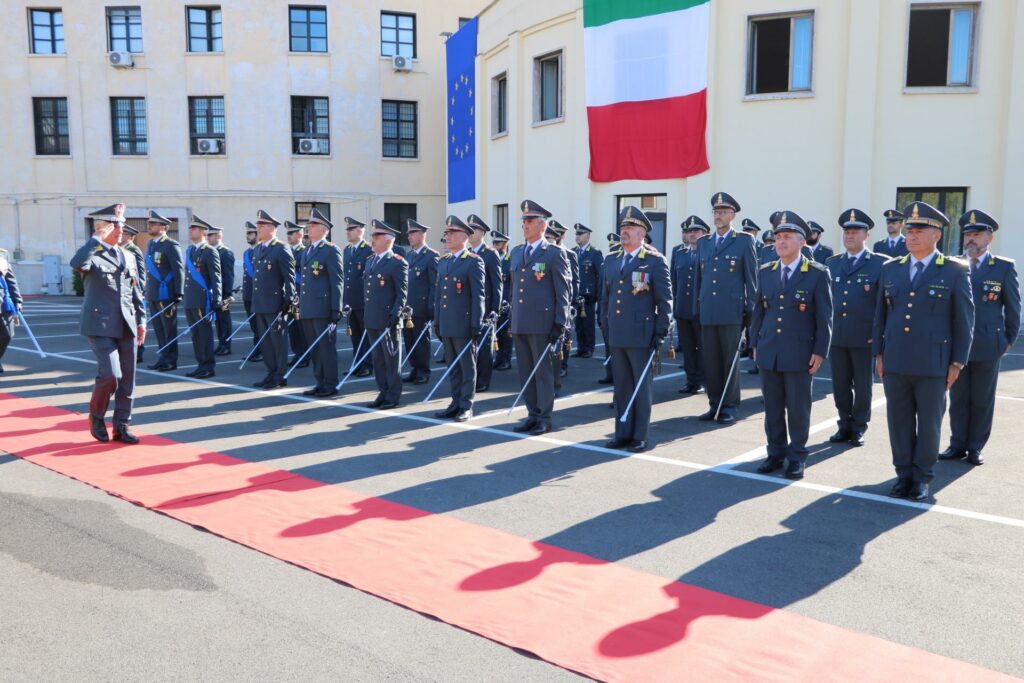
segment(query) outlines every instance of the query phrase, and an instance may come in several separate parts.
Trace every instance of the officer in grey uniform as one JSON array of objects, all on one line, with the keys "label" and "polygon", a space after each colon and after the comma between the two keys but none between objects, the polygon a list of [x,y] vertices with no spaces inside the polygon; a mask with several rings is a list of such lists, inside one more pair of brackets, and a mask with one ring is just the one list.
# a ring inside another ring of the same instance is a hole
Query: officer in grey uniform
[{"label": "officer in grey uniform", "polygon": [[[0,361],[15,333],[14,328],[17,315],[21,310],[23,302],[10,258],[7,250],[0,248]],[[4,370],[2,364],[0,364],[0,375]]]},{"label": "officer in grey uniform", "polygon": [[[501,309],[502,293],[502,285],[500,260],[495,250],[483,242],[484,238],[490,231],[489,227],[478,215],[470,214],[465,221],[473,231],[473,235],[469,238],[470,247],[476,255],[482,259],[485,268],[486,288],[485,320],[498,315]],[[477,351],[477,392],[488,391],[491,380],[493,365],[493,350],[489,338],[482,340]]]},{"label": "officer in grey uniform", "polygon": [[188,377],[203,379],[215,376],[214,333],[215,318],[222,306],[222,272],[218,251],[208,243],[206,238],[211,225],[199,217],[194,215],[189,227],[190,244],[185,251],[185,277],[183,305],[186,313],[186,322],[192,327],[191,338],[198,367],[187,373]]},{"label": "officer in grey uniform", "polygon": [[[301,292],[302,276],[300,265],[303,253],[306,247],[303,243],[304,228],[300,225],[289,220],[285,220],[284,224],[286,232],[286,238],[296,264],[295,277],[295,287],[297,294]],[[300,361],[308,347],[308,342],[303,332],[303,326],[296,322],[288,327],[289,340],[292,356],[288,363],[289,367],[298,363],[300,368],[308,367],[310,361],[308,354]]]},{"label": "officer in grey uniform", "polygon": [[579,297],[582,301],[578,307],[575,323],[578,347],[575,356],[583,358],[592,358],[596,345],[596,302],[600,296],[600,287],[604,257],[603,253],[591,244],[592,230],[579,222],[574,225],[576,245],[573,249],[579,264]]},{"label": "officer in grey uniform", "polygon": [[[363,357],[372,342],[365,333],[364,320],[363,279],[366,261],[373,255],[373,250],[364,239],[365,224],[353,218],[345,216],[345,223],[347,244],[343,250],[343,267],[345,280],[344,305],[349,309],[348,320],[348,330],[353,350],[353,363]],[[372,365],[368,355],[353,374],[357,377],[366,377],[372,373]]]},{"label": "officer in grey uniform", "polygon": [[363,279],[366,334],[368,348],[372,347],[372,360],[374,376],[379,392],[375,400],[368,404],[369,408],[390,409],[398,407],[402,392],[402,384],[399,369],[400,346],[399,341],[400,312],[406,307],[408,288],[408,265],[404,258],[393,252],[392,247],[399,231],[383,221],[375,219],[370,222],[373,254],[367,261]]},{"label": "officer in grey uniform", "polygon": [[262,340],[260,349],[266,369],[265,377],[253,385],[258,388],[272,389],[288,385],[283,376],[287,369],[288,351],[285,330],[289,323],[294,323],[298,299],[295,284],[295,262],[291,250],[276,237],[276,230],[282,224],[262,208],[257,214],[256,222],[258,243],[253,247],[253,311],[255,315],[257,341]]},{"label": "officer in grey uniform", "polygon": [[[604,348],[604,359],[605,376],[597,381],[600,384],[608,385],[613,384],[613,374],[608,341],[608,334],[606,328],[599,325],[601,331]],[[619,241],[620,237],[618,233],[613,233],[606,234],[606,239],[609,245],[608,258],[621,253],[621,247]],[[601,320],[601,310],[597,311],[598,320]],[[614,402],[609,406],[614,408]]]},{"label": "officer in grey uniform", "polygon": [[772,229],[763,231],[761,239],[762,244],[757,250],[759,266],[777,260],[774,246],[775,242],[775,237]]},{"label": "officer in grey uniform", "polygon": [[496,230],[492,234],[492,245],[499,257],[501,269],[502,287],[502,301],[498,323],[497,341],[498,349],[494,369],[502,371],[511,369],[511,361],[513,345],[510,322],[510,303],[512,291],[510,263],[511,253],[509,247],[509,239],[507,235]]},{"label": "officer in grey uniform", "polygon": [[902,257],[909,253],[905,237],[902,234],[906,216],[900,211],[891,209],[884,212],[888,237],[874,243],[872,250],[877,253],[890,257]]},{"label": "officer in grey uniform", "polygon": [[404,382],[411,382],[415,384],[424,384],[428,382],[431,374],[430,362],[431,358],[431,331],[427,328],[435,318],[434,303],[439,253],[427,245],[426,238],[429,227],[413,219],[407,219],[407,233],[410,244],[405,256],[409,270],[408,306],[411,310],[411,326],[403,326],[402,331],[406,353],[409,357],[410,372],[402,378]]},{"label": "officer in grey uniform", "polygon": [[218,226],[212,226],[207,235],[208,244],[217,251],[221,264],[221,306],[217,313],[216,320],[216,328],[218,344],[214,355],[229,355],[232,351],[228,340],[233,330],[233,324],[230,306],[234,301],[234,282],[236,258],[233,252],[222,243],[223,229]]},{"label": "officer in grey uniform", "polygon": [[564,250],[548,243],[545,238],[545,230],[551,213],[535,202],[525,199],[521,204],[523,230],[525,243],[512,249],[510,268],[512,273],[511,326],[516,350],[518,371],[529,416],[513,430],[538,435],[551,431],[554,397],[554,375],[551,364],[545,357],[562,337],[569,315],[571,284],[569,261]]},{"label": "officer in grey uniform", "polygon": [[[243,254],[243,280],[242,291],[244,308],[253,337],[253,346],[257,343],[255,319],[252,313],[252,293],[254,269],[253,264],[253,254],[257,239],[257,230],[255,224],[250,221],[245,221],[245,227],[246,231],[245,235],[247,246]],[[262,361],[262,356],[257,349],[251,356],[251,360],[258,362]]]},{"label": "officer in grey uniform", "polygon": [[949,221],[940,211],[923,202],[914,202],[905,209],[909,255],[888,261],[883,267],[879,294],[876,305],[873,351],[887,400],[887,416],[893,462],[898,478],[890,492],[891,496],[922,501],[927,499],[939,448],[941,424],[946,408],[944,395],[955,382],[968,360],[973,336],[975,312],[968,265],[960,260],[946,257],[936,248]]},{"label": "officer in grey uniform", "polygon": [[858,447],[864,445],[864,435],[870,422],[873,382],[873,364],[871,351],[875,309],[882,267],[888,258],[865,249],[865,243],[874,222],[866,212],[853,208],[843,211],[837,221],[843,232],[844,251],[829,258],[826,263],[829,272],[834,306],[832,345],[830,359],[834,400],[839,417],[837,431],[828,439],[832,443],[848,443]]},{"label": "officer in grey uniform", "polygon": [[991,254],[989,248],[999,224],[993,217],[981,210],[967,210],[959,220],[964,240],[964,258],[970,267],[975,314],[974,334],[968,362],[950,390],[950,446],[938,457],[945,460],[966,458],[969,463],[976,466],[984,464],[983,450],[991,434],[995,404],[1000,360],[1012,347],[1020,328],[1021,312],[1021,296],[1014,260]]},{"label": "officer in grey uniform", "polygon": [[90,434],[99,441],[106,442],[110,439],[106,428],[105,415],[112,395],[114,396],[113,439],[128,444],[138,443],[138,438],[129,432],[136,372],[136,346],[144,341],[146,330],[145,310],[135,260],[117,246],[124,221],[124,205],[116,204],[92,213],[94,235],[71,257],[70,266],[81,274],[84,288],[80,328],[97,360],[97,375],[89,406]]},{"label": "officer in grey uniform", "polygon": [[683,367],[686,373],[686,383],[678,392],[687,395],[705,393],[705,381],[703,361],[700,351],[701,337],[701,327],[695,294],[696,272],[699,266],[697,242],[701,237],[710,234],[710,227],[702,219],[695,215],[691,215],[681,224],[685,242],[683,246],[688,247],[673,252],[672,266],[673,284],[673,315],[676,321],[679,346],[683,361]]},{"label": "officer in grey uniform", "polygon": [[[664,256],[647,248],[644,240],[652,229],[649,218],[636,206],[625,206],[618,216],[622,252],[607,259],[603,273],[601,292],[601,325],[608,330],[614,378],[615,437],[605,445],[609,448],[625,448],[633,452],[643,452],[649,448],[648,435],[653,397],[653,361],[669,332],[673,304],[671,279],[668,264]],[[639,384],[640,388],[631,407],[629,402]]]},{"label": "officer in grey uniform", "polygon": [[[564,334],[556,354],[552,357],[555,363],[554,372],[555,396],[559,394],[562,384],[561,379],[567,376],[569,355],[567,345],[571,345],[572,335],[570,330]],[[566,254],[570,267],[571,284],[570,293],[571,309],[579,310],[582,302],[579,292],[580,287],[578,258],[574,251],[566,250]],[[564,250],[563,239],[568,229],[555,219],[550,219],[545,232],[546,238],[553,244]],[[571,314],[569,319],[571,324],[575,324],[575,318]]]},{"label": "officer in grey uniform", "polygon": [[[136,272],[138,273],[140,289],[144,292],[146,291],[147,283],[145,259],[140,248],[135,244],[134,239],[139,233],[137,229],[125,222],[122,229],[122,236],[120,240],[119,246],[134,257],[136,261]],[[137,365],[142,363],[144,359],[144,344],[139,344],[137,351]]]},{"label": "officer in grey uniform", "polygon": [[[449,374],[452,400],[446,409],[435,414],[439,418],[453,418],[457,421],[466,421],[471,417],[477,382],[477,356],[472,348],[463,352],[470,342],[489,344],[484,324],[486,305],[486,267],[482,258],[468,247],[468,240],[474,229],[452,214],[446,220],[445,237],[449,252],[437,264],[437,285],[433,304],[437,329],[442,342],[446,361],[451,368]],[[458,363],[451,365],[461,353]]]},{"label": "officer in grey uniform", "polygon": [[832,328],[832,301],[827,267],[802,255],[801,248],[811,230],[807,222],[794,212],[784,210],[775,229],[778,260],[760,268],[755,309],[751,326],[751,343],[754,359],[760,369],[765,406],[764,422],[767,441],[767,458],[758,468],[758,472],[769,473],[781,468],[786,460],[785,478],[796,480],[803,478],[808,449],[813,377],[828,355]]},{"label": "officer in grey uniform", "polygon": [[749,235],[754,242],[755,252],[759,251],[762,245],[758,240],[761,229],[752,219],[746,218],[741,221],[741,230]]},{"label": "officer in grey uniform", "polygon": [[695,287],[702,335],[701,344],[710,409],[698,418],[706,421],[715,420],[726,425],[735,423],[740,397],[738,369],[733,368],[734,359],[740,350],[741,328],[749,326],[755,300],[757,280],[757,260],[753,241],[749,235],[733,230],[732,223],[741,206],[727,193],[721,192],[714,195],[711,202],[714,213],[715,233],[697,241],[699,265]]},{"label": "officer in grey uniform", "polygon": [[[178,335],[177,314],[177,304],[183,299],[183,257],[179,243],[167,236],[167,229],[172,221],[151,210],[147,220],[147,232],[150,238],[146,248],[145,263],[148,276],[146,280],[145,294],[149,310],[154,314],[171,304],[175,304],[152,320],[159,350]],[[174,341],[161,352],[155,362],[147,367],[156,371],[165,372],[176,369],[178,358],[178,342]]]},{"label": "officer in grey uniform", "polygon": [[806,222],[810,229],[807,242],[810,246],[813,259],[819,263],[824,264],[830,257],[834,255],[834,250],[820,241],[824,228],[816,221],[811,220]]},{"label": "officer in grey uniform", "polygon": [[[341,249],[326,238],[333,225],[319,210],[314,208],[307,223],[311,242],[300,254],[296,267],[301,272],[303,285],[299,293],[299,321],[293,325],[302,324],[304,335],[311,345],[315,340],[316,345],[310,352],[316,385],[302,394],[322,398],[336,395],[338,381],[337,337],[336,328],[342,317],[343,286],[344,282]],[[333,325],[334,329],[326,330]]]}]

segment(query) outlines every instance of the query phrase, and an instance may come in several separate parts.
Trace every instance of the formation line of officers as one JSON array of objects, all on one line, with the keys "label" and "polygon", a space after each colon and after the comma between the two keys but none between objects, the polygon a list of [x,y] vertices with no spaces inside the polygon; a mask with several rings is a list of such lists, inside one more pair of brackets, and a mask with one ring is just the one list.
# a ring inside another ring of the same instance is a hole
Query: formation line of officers
[{"label": "formation line of officers", "polygon": [[[897,476],[891,495],[925,501],[937,458],[964,459],[978,466],[991,433],[1000,358],[1011,348],[1020,327],[1020,294],[1014,262],[989,251],[998,222],[982,210],[967,210],[961,219],[963,257],[946,257],[937,247],[950,220],[924,201],[885,213],[888,236],[866,247],[874,221],[860,208],[846,209],[838,218],[844,250],[837,254],[819,242],[824,227],[789,210],[773,212],[764,245],[756,242],[760,228],[749,219],[734,227],[740,204],[726,192],[711,197],[712,227],[697,215],[682,221],[683,243],[666,257],[650,244],[651,220],[635,205],[622,208],[607,257],[590,244],[591,228],[575,223],[576,247],[562,246],[568,229],[534,200],[520,205],[524,243],[509,249],[509,239],[475,215],[445,219],[443,256],[427,244],[428,225],[407,221],[408,248],[395,247],[400,230],[379,219],[366,224],[346,216],[344,248],[328,240],[332,221],[314,209],[306,227],[285,221],[286,242],[277,237],[282,223],[262,209],[247,226],[241,291],[247,319],[235,328],[230,317],[235,256],[221,241],[221,229],[193,216],[186,250],[165,234],[171,221],[151,211],[145,254],[135,246],[120,203],[93,213],[95,234],[71,259],[85,286],[81,328],[97,358],[98,374],[90,406],[90,430],[99,441],[109,440],[104,415],[113,396],[113,439],[129,443],[138,441],[128,430],[137,364],[150,320],[159,345],[152,370],[176,370],[178,338],[190,333],[198,365],[189,375],[201,379],[215,376],[215,356],[231,353],[230,338],[248,324],[255,344],[245,358],[264,363],[265,376],[254,385],[264,390],[286,386],[291,367],[311,362],[316,384],[302,393],[319,398],[335,397],[349,376],[373,376],[379,393],[368,407],[388,411],[401,403],[403,384],[430,382],[432,339],[440,340],[450,401],[436,417],[464,421],[472,417],[475,395],[489,389],[492,370],[511,370],[513,349],[526,416],[513,430],[540,436],[552,429],[553,407],[570,356],[593,357],[598,326],[605,343],[605,384],[614,384],[615,432],[607,448],[647,451],[654,379],[667,338],[682,353],[686,379],[680,394],[706,394],[708,409],[698,419],[733,425],[740,407],[739,358],[748,353],[763,387],[767,456],[757,470],[799,480],[805,475],[813,377],[830,357],[839,428],[829,441],[862,446],[870,420],[874,374],[884,382],[892,457]],[[349,370],[340,378],[336,333],[343,325],[354,352]],[[5,309],[21,304],[10,265],[3,259]],[[950,396],[951,437],[948,449],[938,453],[947,390]],[[178,332],[177,307],[185,307],[187,330]]]}]

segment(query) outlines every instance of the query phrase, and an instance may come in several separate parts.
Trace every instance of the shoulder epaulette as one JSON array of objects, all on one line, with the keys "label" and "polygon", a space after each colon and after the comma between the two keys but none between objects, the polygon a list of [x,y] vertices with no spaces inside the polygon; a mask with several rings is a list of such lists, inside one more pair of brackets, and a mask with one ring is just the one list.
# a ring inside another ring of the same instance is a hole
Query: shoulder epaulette
[{"label": "shoulder epaulette", "polygon": [[759,270],[764,270],[773,268],[779,262],[775,261],[771,261],[764,264],[759,267]]},{"label": "shoulder epaulette", "polygon": [[1003,256],[997,255],[991,258],[996,261],[1005,262],[1011,264],[1015,264],[1015,260],[1011,258]]},{"label": "shoulder epaulette", "polygon": [[826,262],[834,260],[841,258],[845,256],[845,254],[832,254],[834,255],[827,257]]},{"label": "shoulder epaulette", "polygon": [[826,265],[821,263],[814,260],[808,260],[810,266],[822,271],[827,271]]}]

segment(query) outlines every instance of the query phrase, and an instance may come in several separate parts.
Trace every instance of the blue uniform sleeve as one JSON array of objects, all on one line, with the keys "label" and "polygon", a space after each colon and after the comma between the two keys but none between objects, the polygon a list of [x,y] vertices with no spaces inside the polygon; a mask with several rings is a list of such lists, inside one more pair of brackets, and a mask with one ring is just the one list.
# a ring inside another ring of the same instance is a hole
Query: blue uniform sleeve
[{"label": "blue uniform sleeve", "polygon": [[432,320],[436,317],[434,309],[436,293],[437,277],[437,272],[439,260],[439,255],[431,252],[429,261],[427,263],[427,277],[428,281],[427,298],[428,306],[427,308],[428,320]]},{"label": "blue uniform sleeve", "polygon": [[656,316],[654,330],[654,335],[662,339],[668,336],[669,332],[672,310],[672,304],[673,300],[671,286],[671,279],[667,262],[664,258],[656,259],[653,275],[655,288],[653,292],[656,309]]},{"label": "blue uniform sleeve", "polygon": [[759,267],[758,260],[753,240],[749,240],[748,248],[744,252],[743,260],[744,280],[744,311],[749,314],[753,312],[757,298],[758,272]]},{"label": "blue uniform sleeve", "polygon": [[823,270],[815,290],[815,303],[816,319],[815,338],[813,354],[826,358],[829,354],[832,333],[833,309],[832,294],[830,284],[829,270]]},{"label": "blue uniform sleeve", "polygon": [[1020,328],[1021,316],[1021,296],[1016,269],[1014,263],[1009,263],[1006,277],[1003,288],[1003,307],[1006,341],[1008,347],[1016,341]]},{"label": "blue uniform sleeve", "polygon": [[975,308],[969,275],[969,267],[961,266],[958,270],[953,289],[953,313],[951,362],[966,364],[969,358],[970,348],[973,340]]},{"label": "blue uniform sleeve", "polygon": [[329,298],[329,308],[332,313],[339,314],[343,307],[344,276],[341,250],[335,246],[329,249],[325,262],[325,266],[328,276],[329,290],[328,294]]}]

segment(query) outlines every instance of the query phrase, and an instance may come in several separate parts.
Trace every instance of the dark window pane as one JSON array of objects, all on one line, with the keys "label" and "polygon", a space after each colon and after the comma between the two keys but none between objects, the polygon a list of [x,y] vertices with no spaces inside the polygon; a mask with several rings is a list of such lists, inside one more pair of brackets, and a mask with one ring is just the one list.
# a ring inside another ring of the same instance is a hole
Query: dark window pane
[{"label": "dark window pane", "polygon": [[907,87],[939,87],[947,85],[947,71],[949,52],[950,9],[912,9],[910,16],[906,83]]},{"label": "dark window pane", "polygon": [[788,92],[789,88],[791,17],[756,21],[752,23],[751,37],[752,43],[750,52],[751,56],[749,94]]}]

